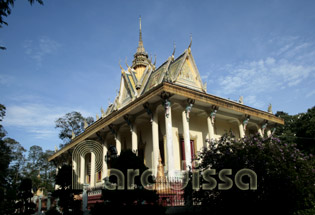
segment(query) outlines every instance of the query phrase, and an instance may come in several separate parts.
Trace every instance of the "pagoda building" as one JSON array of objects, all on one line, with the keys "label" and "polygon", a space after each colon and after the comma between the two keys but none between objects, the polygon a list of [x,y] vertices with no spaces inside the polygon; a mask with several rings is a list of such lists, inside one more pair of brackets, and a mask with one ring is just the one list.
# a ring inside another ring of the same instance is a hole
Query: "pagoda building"
[{"label": "pagoda building", "polygon": [[83,184],[87,184],[91,187],[102,186],[110,170],[108,159],[113,153],[119,155],[122,150],[130,149],[143,159],[146,166],[153,170],[155,176],[163,165],[165,177],[181,177],[182,170],[188,169],[198,152],[211,141],[219,138],[228,131],[232,131],[238,139],[249,135],[258,133],[262,136],[271,135],[272,129],[276,124],[284,124],[283,120],[272,114],[271,106],[267,112],[244,105],[242,99],[238,102],[233,101],[213,95],[207,93],[206,85],[202,81],[191,51],[191,42],[185,51],[175,58],[175,49],[170,57],[158,67],[149,58],[143,44],[140,18],[140,30],[138,47],[130,67],[128,64],[126,69],[120,65],[121,77],[119,92],[114,101],[93,124],[85,128],[84,132],[73,138],[69,144],[62,148],[48,159],[58,165],[66,162],[72,164],[73,168],[72,180],[74,189],[82,189]]}]

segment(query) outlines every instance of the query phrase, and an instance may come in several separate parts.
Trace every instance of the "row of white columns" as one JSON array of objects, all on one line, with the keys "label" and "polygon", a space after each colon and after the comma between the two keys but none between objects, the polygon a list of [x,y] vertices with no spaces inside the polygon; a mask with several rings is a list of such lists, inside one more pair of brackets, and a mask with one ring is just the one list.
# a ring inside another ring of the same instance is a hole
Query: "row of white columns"
[{"label": "row of white columns", "polygon": [[[168,175],[170,177],[175,177],[175,167],[174,158],[173,143],[172,120],[172,108],[169,102],[165,107],[165,124],[166,142],[167,152],[166,156]],[[158,114],[156,108],[152,112],[151,126],[152,128],[152,160],[153,172],[156,176],[158,163],[159,155],[159,145],[158,122]],[[184,168],[188,169],[192,162],[191,151],[189,122],[189,118],[187,115],[187,110],[183,109],[182,113],[183,135],[184,139],[185,159],[186,163]],[[207,119],[208,134],[209,140],[215,140],[214,125],[214,120],[212,114],[208,114]],[[136,152],[138,149],[138,143],[137,128],[135,122],[131,129],[132,151]],[[95,155],[92,151],[91,156],[91,185],[94,186],[95,184]],[[80,181],[83,185],[85,182],[85,164],[85,158],[81,156],[81,162]],[[117,131],[115,138],[116,147],[118,155],[120,154],[121,150],[121,140],[120,135]],[[240,138],[245,137],[245,132],[243,123],[239,122],[239,128]],[[104,179],[107,175],[107,164],[104,158],[103,161],[103,166],[102,173]],[[105,156],[108,150],[107,148],[107,144],[103,142],[103,155]],[[270,130],[266,133],[270,136]]]}]

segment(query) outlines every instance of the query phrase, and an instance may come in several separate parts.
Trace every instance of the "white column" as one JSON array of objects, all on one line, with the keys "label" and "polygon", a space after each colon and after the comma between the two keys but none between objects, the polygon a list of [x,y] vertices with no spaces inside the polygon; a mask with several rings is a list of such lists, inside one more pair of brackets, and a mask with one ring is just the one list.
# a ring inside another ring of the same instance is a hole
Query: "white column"
[{"label": "white column", "polygon": [[72,159],[72,167],[73,171],[72,176],[72,180],[76,180],[73,184],[75,183],[76,185],[79,181],[77,180],[79,179],[78,170],[77,164],[76,160]]},{"label": "white column", "polygon": [[269,128],[267,131],[267,137],[271,137],[272,132],[271,131]]},{"label": "white column", "polygon": [[85,157],[81,155],[80,158],[80,183],[83,185],[85,182]]},{"label": "white column", "polygon": [[259,133],[262,138],[263,136],[262,129],[260,128],[258,128],[258,133]]},{"label": "white column", "polygon": [[158,125],[158,117],[157,110],[155,110],[154,113],[152,121],[152,140],[153,148],[153,159],[152,157],[153,163],[153,173],[156,177],[158,164],[159,152],[159,142]]},{"label": "white column", "polygon": [[117,137],[115,139],[116,143],[117,155],[120,155],[121,151],[121,144],[120,135],[117,130]]},{"label": "white column", "polygon": [[244,138],[245,136],[244,126],[243,126],[242,122],[239,122],[239,128],[240,138]]},{"label": "white column", "polygon": [[132,147],[132,151],[136,153],[138,149],[138,139],[137,132],[137,128],[135,124],[134,122],[133,127],[131,131]]},{"label": "white column", "polygon": [[215,139],[214,134],[214,127],[210,116],[208,116],[207,119],[208,133],[209,137],[209,141],[213,140]]},{"label": "white column", "polygon": [[185,167],[183,167],[187,170],[189,169],[189,165],[190,167],[192,162],[191,153],[190,139],[189,128],[189,123],[187,119],[186,110],[182,111],[182,115],[183,131],[185,151]]},{"label": "white column", "polygon": [[102,178],[105,179],[103,178],[107,177],[107,163],[105,159],[105,157],[107,154],[108,148],[107,150],[107,145],[108,144],[104,143],[103,148],[103,156],[102,160],[103,158],[102,163],[103,163],[102,170],[103,174],[102,172]]},{"label": "white column", "polygon": [[166,137],[167,152],[168,170],[168,176],[170,177],[174,177],[175,175],[174,169],[175,171],[174,164],[174,157],[173,146],[172,123],[172,119],[171,106],[168,106],[169,110],[168,111],[169,113],[168,118],[165,113],[165,119]]},{"label": "white column", "polygon": [[91,152],[91,175],[90,186],[93,187],[95,186],[95,174],[96,176],[95,169],[95,153],[93,152]]}]

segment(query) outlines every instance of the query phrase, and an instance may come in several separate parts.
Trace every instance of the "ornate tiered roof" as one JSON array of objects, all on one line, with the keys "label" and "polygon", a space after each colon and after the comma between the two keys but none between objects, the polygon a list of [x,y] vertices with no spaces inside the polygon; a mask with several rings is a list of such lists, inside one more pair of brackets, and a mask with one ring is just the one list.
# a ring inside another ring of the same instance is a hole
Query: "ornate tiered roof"
[{"label": "ornate tiered roof", "polygon": [[143,45],[141,26],[141,17],[140,22],[139,41],[136,53],[134,54],[134,58],[131,67],[126,62],[127,70],[120,66],[122,75],[121,76],[120,89],[118,94],[115,99],[115,102],[108,107],[106,114],[107,115],[123,107],[132,101],[163,82],[167,82],[186,87],[203,92],[206,92],[206,85],[203,84],[198,70],[191,52],[191,41],[188,48],[179,56],[175,60],[174,56],[175,52],[175,47],[171,56],[157,68],[155,67],[155,63],[152,63],[147,54]]}]

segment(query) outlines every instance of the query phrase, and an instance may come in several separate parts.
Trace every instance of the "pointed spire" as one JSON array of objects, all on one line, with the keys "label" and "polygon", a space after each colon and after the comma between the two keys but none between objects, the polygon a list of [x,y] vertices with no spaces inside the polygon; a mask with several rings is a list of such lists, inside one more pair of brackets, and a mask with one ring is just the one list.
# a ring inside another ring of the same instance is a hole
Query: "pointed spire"
[{"label": "pointed spire", "polygon": [[139,26],[140,24],[139,29],[140,29],[139,36],[139,41],[143,42],[142,41],[142,37],[141,24],[141,15],[139,18]]},{"label": "pointed spire", "polygon": [[141,15],[139,18],[139,41],[137,51],[137,53],[144,53],[145,51],[143,44],[142,37],[141,22]]},{"label": "pointed spire", "polygon": [[148,55],[145,50],[143,44],[142,37],[141,18],[140,16],[139,19],[139,41],[136,53],[134,54],[134,58],[132,62],[131,69],[134,69],[135,71],[135,75],[138,80],[141,80],[142,75],[144,74],[145,69],[149,64],[150,66],[150,60],[148,59]]}]

